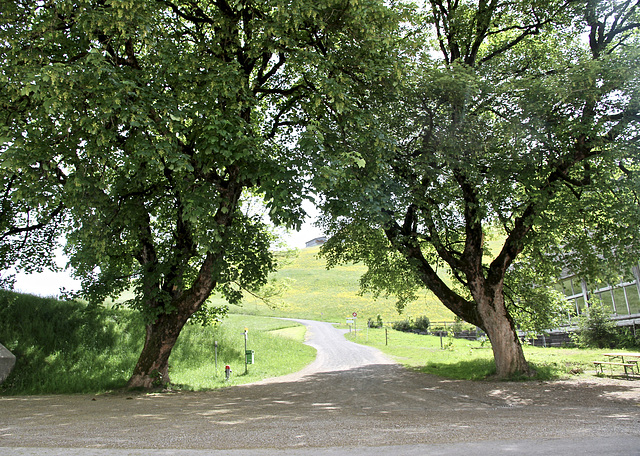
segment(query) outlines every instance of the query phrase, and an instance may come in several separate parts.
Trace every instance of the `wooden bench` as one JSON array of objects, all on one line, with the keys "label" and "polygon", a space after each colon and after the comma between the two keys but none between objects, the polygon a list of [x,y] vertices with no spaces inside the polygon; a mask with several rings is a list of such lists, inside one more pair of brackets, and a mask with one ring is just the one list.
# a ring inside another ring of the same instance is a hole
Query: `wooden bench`
[{"label": "wooden bench", "polygon": [[596,374],[598,371],[598,367],[600,367],[600,373],[604,374],[603,369],[603,365],[609,365],[611,368],[611,376],[613,373],[612,366],[623,366],[625,375],[628,379],[629,375],[628,368],[631,368],[631,374],[634,375],[634,367],[637,365],[634,363],[615,362],[603,361],[593,361],[596,369]]}]

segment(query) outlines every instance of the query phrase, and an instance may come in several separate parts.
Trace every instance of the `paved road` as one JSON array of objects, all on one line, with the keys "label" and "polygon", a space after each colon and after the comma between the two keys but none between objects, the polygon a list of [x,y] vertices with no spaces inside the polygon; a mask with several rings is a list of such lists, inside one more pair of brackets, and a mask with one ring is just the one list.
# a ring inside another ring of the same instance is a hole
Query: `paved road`
[{"label": "paved road", "polygon": [[351,455],[394,454],[416,455],[521,454],[538,455],[547,454],[640,454],[640,381],[594,379],[592,383],[566,382],[540,383],[480,382],[451,381],[406,370],[372,349],[347,342],[339,331],[329,324],[304,321],[309,328],[309,344],[319,349],[316,361],[299,373],[257,383],[210,392],[149,395],[10,397],[0,397],[0,456],[48,455],[116,456],[149,454],[194,456],[213,455]]}]

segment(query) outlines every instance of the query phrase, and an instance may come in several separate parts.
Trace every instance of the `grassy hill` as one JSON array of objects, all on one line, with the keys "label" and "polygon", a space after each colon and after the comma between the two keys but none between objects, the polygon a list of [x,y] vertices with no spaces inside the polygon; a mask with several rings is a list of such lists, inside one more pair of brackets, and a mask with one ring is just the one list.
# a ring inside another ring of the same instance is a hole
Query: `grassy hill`
[{"label": "grassy hill", "polygon": [[385,322],[400,320],[409,317],[428,316],[431,321],[454,321],[454,315],[447,309],[430,293],[426,293],[417,301],[408,305],[400,316],[396,310],[394,298],[374,300],[371,295],[359,296],[359,279],[366,269],[363,265],[346,265],[327,270],[323,259],[318,258],[319,247],[301,249],[297,258],[292,262],[281,269],[274,277],[281,283],[288,283],[288,289],[273,303],[274,307],[269,307],[257,298],[247,297],[241,306],[231,306],[231,313],[311,319],[336,322],[342,322],[354,312],[358,314],[358,322],[366,322],[368,318],[375,318],[379,313]]},{"label": "grassy hill", "polygon": [[[139,355],[144,339],[144,323],[140,314],[131,310],[88,306],[84,303],[22,294],[0,289],[0,342],[16,355],[16,364],[12,373],[0,387],[0,395],[29,394],[100,393],[124,387]],[[315,359],[315,349],[303,344],[305,328],[293,322],[245,315],[231,315],[219,325],[203,327],[188,324],[183,330],[170,358],[171,383],[181,389],[204,390],[252,382],[297,371]],[[256,362],[245,374],[243,328],[249,328],[249,349],[255,350]],[[228,382],[224,374],[224,365],[230,365],[234,374]]]}]

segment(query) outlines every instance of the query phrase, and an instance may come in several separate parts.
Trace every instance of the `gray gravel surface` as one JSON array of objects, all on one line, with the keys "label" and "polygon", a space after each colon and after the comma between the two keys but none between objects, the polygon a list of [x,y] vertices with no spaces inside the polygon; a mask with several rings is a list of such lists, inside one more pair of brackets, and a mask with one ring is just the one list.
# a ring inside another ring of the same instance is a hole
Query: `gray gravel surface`
[{"label": "gray gravel surface", "polygon": [[0,397],[0,456],[47,455],[109,455],[174,454],[179,455],[312,454],[516,454],[559,454],[547,448],[563,449],[562,454],[640,454],[640,381],[591,377],[551,382],[476,382],[448,380],[405,369],[376,350],[346,341],[340,331],[326,323],[303,321],[308,327],[308,343],[318,349],[317,360],[299,373],[255,383],[208,392],[180,393],[9,397]]}]

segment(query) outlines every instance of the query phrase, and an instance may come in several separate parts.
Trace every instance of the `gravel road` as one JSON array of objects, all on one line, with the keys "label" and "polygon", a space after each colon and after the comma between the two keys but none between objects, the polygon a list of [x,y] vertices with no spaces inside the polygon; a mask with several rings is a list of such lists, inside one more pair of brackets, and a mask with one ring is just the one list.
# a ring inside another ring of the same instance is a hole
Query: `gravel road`
[{"label": "gravel road", "polygon": [[326,323],[299,320],[308,326],[308,343],[318,350],[317,360],[299,373],[255,383],[208,392],[188,392],[135,395],[0,397],[0,456],[53,455],[116,456],[152,454],[199,455],[293,455],[449,454],[640,454],[640,381],[591,377],[555,382],[476,382],[448,380],[407,370],[376,350],[346,341],[341,331]]}]

